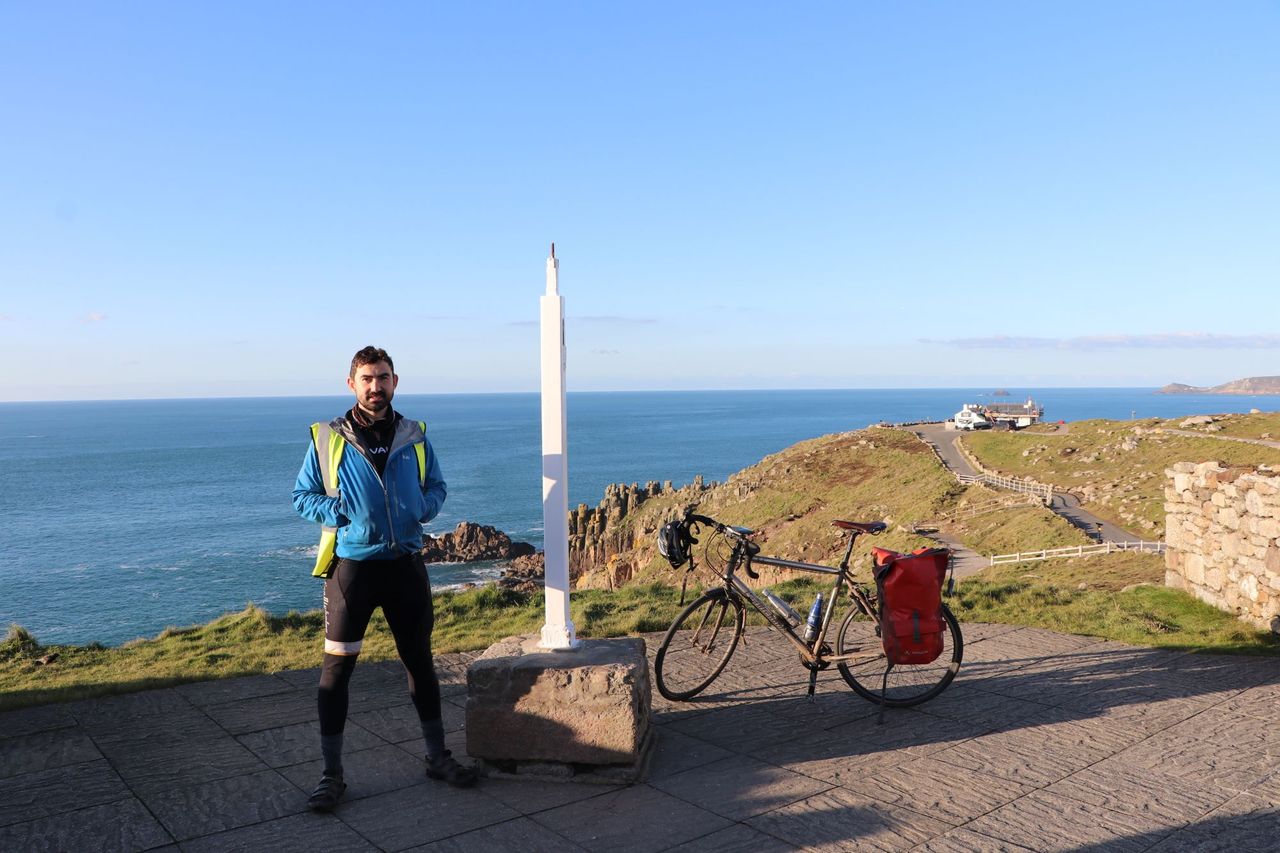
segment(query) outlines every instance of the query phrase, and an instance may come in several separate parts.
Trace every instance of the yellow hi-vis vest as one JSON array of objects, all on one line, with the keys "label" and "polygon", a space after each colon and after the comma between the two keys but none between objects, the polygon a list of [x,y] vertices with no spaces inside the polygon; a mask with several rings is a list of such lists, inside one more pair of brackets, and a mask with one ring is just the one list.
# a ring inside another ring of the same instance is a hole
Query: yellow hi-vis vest
[{"label": "yellow hi-vis vest", "polygon": [[[338,468],[347,443],[341,434],[331,428],[328,423],[313,423],[310,428],[326,496],[338,497]],[[315,564],[312,573],[313,577],[326,578],[330,576],[336,561],[336,527],[323,526]],[[416,455],[420,486],[425,488],[426,474],[426,441],[413,444]],[[419,421],[424,437],[426,431],[425,422]]]}]

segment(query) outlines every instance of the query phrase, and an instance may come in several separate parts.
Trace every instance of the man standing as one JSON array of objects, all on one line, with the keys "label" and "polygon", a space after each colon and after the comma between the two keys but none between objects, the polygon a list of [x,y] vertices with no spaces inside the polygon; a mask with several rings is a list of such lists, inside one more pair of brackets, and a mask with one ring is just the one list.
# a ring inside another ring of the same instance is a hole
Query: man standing
[{"label": "man standing", "polygon": [[426,775],[463,788],[476,782],[475,771],[456,762],[444,745],[440,692],[430,646],[434,615],[429,580],[419,552],[422,544],[421,524],[435,518],[446,496],[446,484],[422,423],[404,418],[390,407],[398,381],[391,358],[383,349],[367,347],[354,354],[347,383],[356,396],[352,410],[328,423],[312,425],[312,440],[293,490],[293,506],[302,517],[325,526],[332,555],[327,551],[324,536],[315,574],[324,577],[325,647],[317,700],[324,767],[322,778],[307,803],[315,811],[332,811],[343,794],[342,742],[348,706],[348,686],[372,611],[381,606],[408,676],[409,693],[420,719],[426,745]]}]

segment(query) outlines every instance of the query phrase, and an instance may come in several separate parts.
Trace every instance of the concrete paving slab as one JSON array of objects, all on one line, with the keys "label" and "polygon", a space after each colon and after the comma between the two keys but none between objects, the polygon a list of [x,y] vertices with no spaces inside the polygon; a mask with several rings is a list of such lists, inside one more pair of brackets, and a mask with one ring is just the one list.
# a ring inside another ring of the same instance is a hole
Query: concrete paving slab
[{"label": "concrete paving slab", "polygon": [[747,702],[718,710],[715,714],[695,716],[689,719],[675,719],[663,723],[667,729],[706,741],[733,752],[746,752],[753,746],[763,744],[776,744],[805,735],[808,730],[794,720],[772,713],[766,708]]},{"label": "concrete paving slab", "polygon": [[[419,784],[427,778],[423,761],[392,745],[384,744],[376,747],[358,750],[344,750],[343,764],[344,778],[349,784],[344,796],[344,802],[385,793]],[[279,769],[279,773],[308,795],[319,781],[324,767],[322,759],[310,761]],[[311,751],[313,755],[317,752],[314,742]]]},{"label": "concrete paving slab", "polygon": [[1079,802],[1121,813],[1148,818],[1171,831],[1200,820],[1235,796],[1235,792],[1225,788],[1204,786],[1170,777],[1155,778],[1120,761],[1102,761],[1046,788],[1047,793],[1064,796]]},{"label": "concrete paving slab", "polygon": [[596,783],[572,782],[542,783],[508,779],[487,779],[482,782],[485,793],[525,815],[531,815],[620,790],[623,786],[607,786]]},{"label": "concrete paving slab", "polygon": [[303,812],[305,805],[296,787],[273,770],[265,770],[255,773],[224,778],[192,785],[169,787],[140,794],[143,802],[176,840],[180,841]]},{"label": "concrete paving slab", "polygon": [[43,732],[55,729],[73,727],[77,725],[77,720],[65,704],[38,706],[0,713],[0,740]]},{"label": "concrete paving slab", "polygon": [[91,734],[95,742],[110,757],[113,751],[131,750],[139,744],[182,743],[225,736],[225,730],[215,722],[201,709],[191,705],[182,705],[174,708],[171,712],[132,720],[106,722],[105,720],[82,726],[83,730]]},{"label": "concrete paving slab", "polygon": [[390,851],[403,850],[521,817],[519,813],[484,793],[482,788],[454,789],[434,780],[345,804],[338,815],[342,821],[381,849]]},{"label": "concrete paving slab", "polygon": [[914,849],[913,853],[1022,853],[1026,851],[1037,852],[1033,849],[1000,839],[993,838],[964,828],[959,828],[943,834],[932,839],[927,843]]},{"label": "concrete paving slab", "polygon": [[730,821],[644,784],[623,789],[533,815],[536,822],[590,851],[625,853],[647,853],[664,850],[729,826]]},{"label": "concrete paving slab", "polygon": [[666,726],[657,726],[655,730],[656,742],[650,762],[649,780],[658,780],[729,757],[735,753],[696,738],[685,735]]},{"label": "concrete paving slab", "polygon": [[284,694],[262,696],[212,705],[203,710],[224,729],[234,734],[245,734],[315,720],[317,715],[315,685],[311,684],[310,689],[295,690]]},{"label": "concrete paving slab", "polygon": [[[476,789],[459,791],[423,778],[421,733],[397,662],[362,664],[361,707],[353,706],[345,765],[351,789],[333,816],[304,813],[306,796],[319,774],[314,670],[245,678],[0,714],[0,849],[177,849],[167,824],[189,850],[429,849],[688,850],[884,849],[959,850],[1271,850],[1280,809],[1280,661],[1152,650],[1007,626],[965,625],[968,656],[953,687],[918,709],[888,709],[877,725],[878,707],[855,696],[833,670],[822,674],[815,703],[805,700],[806,676],[789,647],[755,627],[707,702],[663,703],[655,695],[655,748],[649,781],[629,787],[482,780]],[[454,684],[445,704],[447,745],[465,759],[461,711],[466,655],[443,656],[442,681]]]},{"label": "concrete paving slab", "polygon": [[511,853],[516,850],[522,853],[574,853],[584,849],[527,818],[517,818],[512,820],[411,849],[411,853]]},{"label": "concrete paving slab", "polygon": [[313,853],[376,853],[378,849],[334,816],[307,813],[293,815],[231,830],[216,833],[185,841],[181,845],[183,853],[228,853],[232,851],[251,853],[292,850]]},{"label": "concrete paving slab", "polygon": [[1050,729],[1046,727],[1027,727],[985,734],[936,753],[935,760],[1016,782],[1044,786],[1066,777],[1107,757],[1108,753],[1104,748],[1094,746],[1085,732],[1066,729]]},{"label": "concrete paving slab", "polygon": [[293,690],[295,685],[275,675],[256,675],[183,685],[175,688],[176,692],[195,706],[199,707],[281,693]]},{"label": "concrete paving slab", "polygon": [[1280,763],[1280,755],[1272,753],[1257,754],[1223,747],[1210,742],[1162,732],[1107,760],[1121,761],[1149,775],[1155,781],[1166,777],[1199,785],[1245,793],[1269,776]]},{"label": "concrete paving slab", "polygon": [[1094,845],[1106,845],[1105,849],[1119,853],[1138,853],[1170,831],[1167,826],[1149,817],[1128,813],[1121,813],[1046,792],[1034,792],[973,821],[965,827],[974,831],[1047,853],[1051,851],[1078,851]]},{"label": "concrete paving slab", "polygon": [[204,738],[187,741],[174,740],[132,741],[103,747],[112,767],[136,793],[142,793],[207,782],[265,770],[267,766],[251,752],[233,739],[224,735],[218,738]]},{"label": "concrete paving slab", "polygon": [[42,731],[31,734],[0,740],[0,778],[61,767],[99,759],[103,756],[88,735],[77,729],[59,729]]},{"label": "concrete paving slab", "polygon": [[191,710],[194,706],[174,688],[169,688],[73,702],[69,703],[68,708],[76,717],[80,725],[90,733],[108,732],[129,726],[142,719],[150,717],[171,717]]},{"label": "concrete paving slab", "polygon": [[1017,726],[1027,719],[1047,711],[1050,706],[1038,702],[989,692],[973,685],[972,681],[967,680],[951,686],[940,696],[919,707],[921,713],[969,724],[977,729],[993,730]]},{"label": "concrete paving slab", "polygon": [[1150,849],[1154,853],[1273,853],[1277,848],[1277,825],[1280,818],[1273,804],[1250,794],[1241,794],[1226,803],[1203,820],[1170,835]]},{"label": "concrete paving slab", "polygon": [[121,777],[112,770],[104,758],[83,763],[0,778],[0,826],[23,822],[110,802],[126,799],[131,793]]},{"label": "concrete paving slab", "polygon": [[1280,809],[1280,764],[1278,764],[1276,770],[1253,786],[1250,793],[1269,802],[1278,809]]},{"label": "concrete paving slab", "polygon": [[843,788],[833,788],[825,792],[781,808],[748,819],[746,823],[756,829],[807,850],[821,851],[870,850],[898,851],[911,849],[950,829],[951,825],[936,818],[876,800]]},{"label": "concrete paving slab", "polygon": [[1036,790],[1034,785],[1001,778],[926,758],[919,758],[875,774],[846,780],[842,787],[885,803],[911,809],[957,826],[967,823],[976,815],[984,814]]},{"label": "concrete paving slab", "polygon": [[670,853],[784,853],[800,849],[796,846],[742,824],[736,824],[732,826],[695,839],[670,849]]},{"label": "concrete paving slab", "polygon": [[173,839],[137,799],[129,798],[123,800],[16,824],[0,828],[0,851],[76,851],[89,850],[109,853],[150,850],[170,843]]},{"label": "concrete paving slab", "polygon": [[[311,721],[237,736],[237,740],[252,752],[269,767],[277,768],[304,762],[317,756],[320,742],[319,721]],[[353,722],[349,720],[344,731],[343,752],[352,753],[386,744],[386,741]]]},{"label": "concrete paving slab", "polygon": [[[349,721],[358,725],[388,742],[401,742],[422,736],[421,724],[414,706],[406,701],[404,696],[400,704],[364,711],[357,711],[349,714]],[[446,732],[458,731],[464,728],[465,720],[465,709],[454,702],[444,698],[441,703],[442,709],[442,722]]]},{"label": "concrete paving slab", "polygon": [[829,789],[830,784],[745,756],[736,756],[652,782],[653,787],[726,818],[737,821],[789,804]]}]

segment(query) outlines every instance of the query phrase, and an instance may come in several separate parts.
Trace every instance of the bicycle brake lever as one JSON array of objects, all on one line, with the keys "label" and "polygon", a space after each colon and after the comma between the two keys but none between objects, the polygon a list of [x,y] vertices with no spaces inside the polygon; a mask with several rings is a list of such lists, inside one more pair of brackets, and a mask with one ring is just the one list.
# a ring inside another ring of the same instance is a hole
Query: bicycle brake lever
[{"label": "bicycle brake lever", "polygon": [[753,579],[759,579],[759,574],[753,570],[749,561],[744,564],[744,569],[748,576]]}]

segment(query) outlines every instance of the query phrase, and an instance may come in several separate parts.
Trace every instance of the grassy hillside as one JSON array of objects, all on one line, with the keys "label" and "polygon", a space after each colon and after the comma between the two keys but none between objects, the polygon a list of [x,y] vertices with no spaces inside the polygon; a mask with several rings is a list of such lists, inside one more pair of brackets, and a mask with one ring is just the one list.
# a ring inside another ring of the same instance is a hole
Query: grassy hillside
[{"label": "grassy hillside", "polygon": [[[1176,429],[1182,418],[1167,422],[1090,420],[1071,423],[1065,432],[1027,431],[1017,432],[989,431],[964,435],[962,440],[985,467],[1013,476],[1029,476],[1079,495],[1086,510],[1121,527],[1146,536],[1163,536],[1165,470],[1177,462],[1218,460],[1229,466],[1280,466],[1280,449],[1229,441],[1152,432],[1152,427],[1169,424]],[[1222,416],[1223,434],[1238,432],[1253,438],[1272,430],[1280,436],[1280,414]]]},{"label": "grassy hillside", "polygon": [[1171,429],[1185,429],[1202,433],[1244,438],[1280,441],[1280,412],[1262,412],[1255,414],[1237,414],[1213,415],[1214,423],[1183,427],[1182,422],[1188,419],[1184,417],[1162,420],[1154,419],[1148,422],[1153,425]]},{"label": "grassy hillside", "polygon": [[[931,519],[965,503],[986,501],[994,495],[980,487],[962,487],[936,460],[929,448],[909,433],[900,430],[872,429],[826,436],[802,442],[741,471],[702,495],[697,511],[726,523],[754,528],[766,554],[808,562],[835,563],[843,554],[845,536],[830,524],[835,519],[888,522],[891,528],[878,538],[864,537],[857,553],[866,554],[872,544],[901,550],[932,544],[929,540],[910,531],[914,522]],[[629,545],[607,565],[580,578],[579,586],[586,588],[614,588],[622,581],[649,581],[670,578],[670,568],[657,552],[653,536],[662,523],[683,513],[682,496],[665,495],[651,499],[623,520]],[[1039,522],[1026,521],[1004,538],[1011,541],[1025,535],[1020,545],[1044,548],[1044,535],[1052,528],[1056,537],[1056,517],[1032,510]],[[1082,538],[1073,538],[1065,544],[1078,544]]]}]

